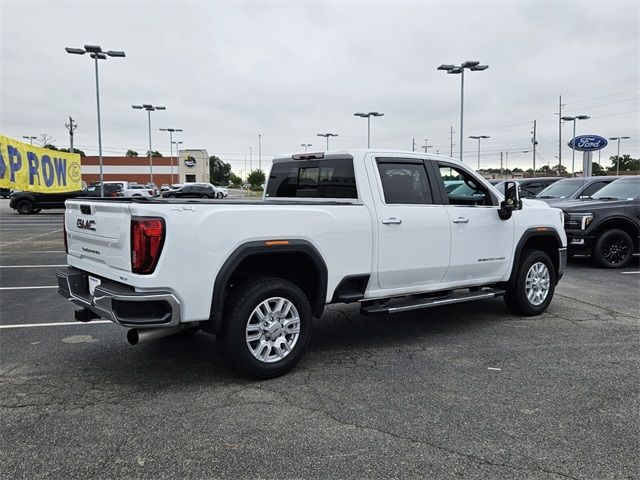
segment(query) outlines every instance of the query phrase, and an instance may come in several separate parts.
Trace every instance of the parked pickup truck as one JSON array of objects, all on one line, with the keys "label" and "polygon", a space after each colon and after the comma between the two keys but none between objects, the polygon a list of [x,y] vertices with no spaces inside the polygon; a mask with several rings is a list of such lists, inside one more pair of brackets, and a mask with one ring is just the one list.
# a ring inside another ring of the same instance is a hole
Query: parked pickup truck
[{"label": "parked pickup truck", "polygon": [[640,176],[629,176],[619,178],[600,189],[587,198],[556,203],[555,206],[562,209],[565,215],[565,228],[568,239],[568,251],[569,255],[580,254],[590,255],[593,262],[602,268],[622,268],[629,264],[634,253],[640,252]]},{"label": "parked pickup truck", "polygon": [[[562,212],[536,200],[520,200],[518,184],[507,181],[504,196],[467,166],[449,157],[396,151],[360,150],[301,154],[274,159],[263,200],[153,199],[70,200],[66,202],[65,231],[68,268],[57,271],[59,294],[81,307],[75,318],[85,322],[100,317],[130,328],[126,337],[132,344],[198,327],[216,335],[223,354],[237,370],[254,377],[271,378],[287,372],[299,361],[311,337],[312,317],[320,318],[326,304],[359,302],[362,314],[392,314],[411,310],[503,296],[509,309],[522,315],[539,315],[549,306],[566,264],[566,243]],[[461,180],[479,193],[472,196],[448,197],[444,182],[450,180]]]}]

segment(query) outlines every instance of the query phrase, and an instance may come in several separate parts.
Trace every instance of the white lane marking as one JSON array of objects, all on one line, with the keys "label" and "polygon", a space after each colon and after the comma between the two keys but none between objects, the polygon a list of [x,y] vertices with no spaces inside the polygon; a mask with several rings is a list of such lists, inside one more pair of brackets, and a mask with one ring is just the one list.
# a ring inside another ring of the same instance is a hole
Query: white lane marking
[{"label": "white lane marking", "polygon": [[488,370],[501,371],[501,368],[488,367]]},{"label": "white lane marking", "polygon": [[620,272],[623,274],[640,274],[640,271],[623,271],[625,272]]},{"label": "white lane marking", "polygon": [[23,287],[0,287],[0,291],[5,290],[12,290],[31,289],[51,289],[58,288],[58,286],[25,286]]},{"label": "white lane marking", "polygon": [[25,324],[0,325],[0,329],[30,328],[35,327],[63,326],[78,325],[103,324],[110,323],[114,323],[108,320],[94,320],[90,322],[59,322],[47,323]]},{"label": "white lane marking", "polygon": [[60,232],[64,229],[61,228],[56,230],[55,230],[41,234],[30,237],[23,239],[11,242],[5,243],[0,244],[0,248],[3,247],[14,244],[19,243],[27,242],[33,239],[58,232]]},{"label": "white lane marking", "polygon": [[68,265],[64,264],[60,264],[56,265],[5,265],[7,266],[0,265],[0,268],[44,268],[61,267],[65,267]]},{"label": "white lane marking", "polygon": [[46,251],[14,251],[4,252],[0,251],[0,254],[13,254],[11,255],[20,254],[35,254],[39,253],[52,254],[57,254],[61,253],[66,254],[66,252],[64,251],[48,251],[44,250]]}]

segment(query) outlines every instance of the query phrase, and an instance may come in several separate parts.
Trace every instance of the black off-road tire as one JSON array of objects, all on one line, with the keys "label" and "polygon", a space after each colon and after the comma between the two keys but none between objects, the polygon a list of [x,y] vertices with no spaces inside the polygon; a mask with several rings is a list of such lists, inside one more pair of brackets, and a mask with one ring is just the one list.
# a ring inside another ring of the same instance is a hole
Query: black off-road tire
[{"label": "black off-road tire", "polygon": [[23,215],[27,215],[32,214],[34,209],[33,204],[31,201],[27,200],[21,200],[16,203],[16,204],[15,208],[18,213]]},{"label": "black off-road tire", "polygon": [[[218,344],[224,357],[234,369],[247,376],[259,379],[268,379],[280,376],[294,368],[306,350],[311,335],[312,321],[312,314],[309,300],[303,291],[295,284],[287,280],[275,277],[262,277],[239,284],[226,303],[221,333],[217,337]],[[272,297],[280,297],[284,298],[293,304],[297,310],[300,320],[300,331],[298,339],[290,353],[280,360],[273,363],[266,363],[255,358],[249,349],[246,340],[246,326],[255,308],[262,302]]]},{"label": "black off-road tire", "polygon": [[[508,286],[504,299],[507,306],[514,313],[525,316],[535,316],[544,312],[551,302],[555,291],[556,277],[556,273],[554,265],[547,253],[543,251],[527,249],[522,252],[515,277]],[[526,287],[527,275],[532,266],[538,262],[542,263],[547,267],[549,274],[549,287],[546,298],[538,306],[530,301],[527,295]]]},{"label": "black off-road tire", "polygon": [[[611,229],[600,233],[596,240],[591,256],[593,262],[598,266],[604,268],[624,268],[631,260],[633,255],[634,247],[633,241],[627,232],[619,229]],[[618,249],[613,252],[612,249]]]}]

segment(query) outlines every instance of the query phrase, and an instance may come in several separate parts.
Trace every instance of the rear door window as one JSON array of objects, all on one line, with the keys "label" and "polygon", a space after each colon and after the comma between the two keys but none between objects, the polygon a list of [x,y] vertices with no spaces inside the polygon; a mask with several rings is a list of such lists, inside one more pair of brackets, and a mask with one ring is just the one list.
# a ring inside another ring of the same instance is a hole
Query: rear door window
[{"label": "rear door window", "polygon": [[322,160],[310,161],[295,161],[274,163],[267,184],[266,197],[323,198],[349,198],[354,199],[358,198],[352,159],[339,159]]},{"label": "rear door window", "polygon": [[404,163],[396,161],[387,162],[380,159],[377,165],[381,180],[386,204],[433,204],[433,199],[424,163]]}]

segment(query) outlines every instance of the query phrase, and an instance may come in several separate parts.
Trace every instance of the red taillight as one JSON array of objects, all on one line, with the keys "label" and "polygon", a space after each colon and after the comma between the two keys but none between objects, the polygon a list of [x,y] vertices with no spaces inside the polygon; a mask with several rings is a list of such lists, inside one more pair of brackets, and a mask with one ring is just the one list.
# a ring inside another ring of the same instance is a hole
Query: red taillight
[{"label": "red taillight", "polygon": [[149,274],[153,272],[157,264],[163,245],[165,233],[165,224],[163,218],[153,217],[132,217],[131,222],[131,264],[133,273],[144,274]]},{"label": "red taillight", "polygon": [[66,226],[66,216],[67,215],[63,216],[63,233],[64,245],[65,253],[69,254],[68,253],[68,244]]}]

